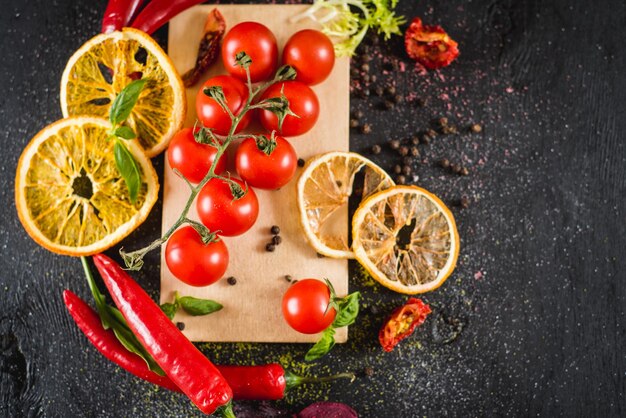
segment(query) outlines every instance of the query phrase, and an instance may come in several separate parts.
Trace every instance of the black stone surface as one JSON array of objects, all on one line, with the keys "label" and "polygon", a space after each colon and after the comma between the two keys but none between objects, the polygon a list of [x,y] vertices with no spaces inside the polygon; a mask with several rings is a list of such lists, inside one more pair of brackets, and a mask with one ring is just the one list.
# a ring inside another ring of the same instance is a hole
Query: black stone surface
[{"label": "black stone surface", "polygon": [[[295,411],[322,398],[350,404],[364,417],[470,416],[546,416],[617,417],[626,415],[626,222],[626,88],[624,38],[626,4],[622,1],[426,1],[401,0],[397,10],[408,17],[421,16],[428,23],[443,25],[460,45],[461,57],[443,71],[420,72],[405,56],[401,37],[360,48],[355,66],[360,68],[362,55],[371,55],[370,72],[378,79],[365,90],[363,72],[354,73],[352,109],[364,112],[359,122],[371,124],[371,134],[351,133],[351,149],[368,154],[374,143],[382,145],[382,153],[370,157],[390,171],[402,160],[385,142],[390,139],[405,139],[432,126],[430,120],[444,116],[459,128],[460,135],[436,136],[430,145],[418,145],[422,157],[410,163],[414,173],[407,179],[429,189],[450,204],[458,222],[462,245],[457,271],[439,290],[422,296],[434,309],[424,326],[390,353],[382,353],[376,334],[386,315],[407,298],[370,283],[354,264],[351,286],[364,294],[364,309],[357,325],[350,329],[350,340],[313,367],[301,362],[307,347],[300,345],[202,344],[203,352],[223,363],[279,362],[308,374],[353,370],[361,375],[355,383],[305,388],[274,404],[246,403],[240,416],[275,416],[276,410]],[[18,221],[13,201],[14,175],[20,152],[35,132],[61,117],[58,100],[60,74],[73,51],[98,31],[105,2],[3,0],[0,15],[0,133],[3,157],[0,166],[0,202],[4,210],[0,220],[0,416],[93,417],[195,416],[200,414],[184,397],[158,390],[118,369],[97,353],[73,324],[62,303],[61,292],[68,287],[90,301],[78,260],[49,253],[30,240]],[[147,222],[124,243],[134,249],[159,236],[161,211],[157,205]],[[154,253],[136,278],[156,298],[158,290],[158,255]],[[404,102],[386,111],[383,99],[362,92],[393,85]],[[470,169],[468,177],[451,174],[437,165],[442,157]],[[484,127],[479,135],[466,131],[475,122]],[[464,210],[456,204],[464,195],[470,203]],[[155,37],[163,43],[167,31],[161,30]],[[371,377],[362,372],[367,366],[374,371]],[[161,173],[162,157],[155,160]]]}]

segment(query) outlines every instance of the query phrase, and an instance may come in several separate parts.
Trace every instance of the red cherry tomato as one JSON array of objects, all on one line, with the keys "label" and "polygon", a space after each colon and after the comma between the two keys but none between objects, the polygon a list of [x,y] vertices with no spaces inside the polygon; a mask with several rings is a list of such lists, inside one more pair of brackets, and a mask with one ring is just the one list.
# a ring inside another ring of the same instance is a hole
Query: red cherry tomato
[{"label": "red cherry tomato", "polygon": [[249,68],[252,83],[265,80],[272,77],[277,68],[278,60],[278,49],[276,39],[273,33],[265,26],[256,22],[243,22],[234,26],[224,37],[221,51],[223,64],[227,72],[243,81],[247,81],[247,76],[245,70],[236,64],[235,57],[240,52],[244,52],[250,57],[252,62]]},{"label": "red cherry tomato", "polygon": [[283,315],[288,324],[294,329],[299,332],[307,334],[313,334],[321,332],[330,326],[335,319],[336,313],[335,308],[328,308],[330,297],[330,290],[326,284],[316,279],[305,279],[298,281],[289,287],[283,297],[282,304],[282,309]]},{"label": "red cherry tomato", "polygon": [[[235,156],[237,173],[245,182],[254,187],[271,190],[280,188],[289,182],[294,175],[297,167],[297,155],[294,149],[287,140],[279,136],[274,136],[275,147],[269,155],[260,148],[255,138],[247,138],[240,143]],[[270,146],[268,137],[268,143],[260,144],[261,148]]]},{"label": "red cherry tomato", "polygon": [[192,286],[208,286],[221,278],[227,269],[229,258],[227,247],[222,240],[204,244],[199,233],[192,226],[186,226],[175,231],[169,239],[166,246],[166,264],[173,275],[185,283]]},{"label": "red cherry tomato", "polygon": [[227,181],[215,178],[207,182],[198,195],[196,205],[197,211],[201,221],[210,231],[218,233],[223,236],[234,236],[242,234],[251,228],[257,219],[259,207],[257,196],[252,188],[248,187],[240,180],[233,178],[231,180],[240,186],[240,191],[245,191],[244,195],[238,198],[234,198],[231,189],[231,184]]},{"label": "red cherry tomato", "polygon": [[308,85],[314,85],[320,83],[326,79],[333,69],[335,58],[334,47],[332,41],[324,34],[318,30],[305,29],[294,34],[287,42],[283,50],[282,60],[283,64],[293,66],[297,73],[296,80],[304,83]]},{"label": "red cherry tomato", "polygon": [[[185,128],[175,134],[169,145],[167,152],[168,161],[172,169],[176,169],[188,180],[193,183],[200,183],[209,170],[214,160],[217,153],[217,148],[211,145],[198,143],[195,139],[192,128]],[[224,153],[216,164],[215,173],[220,174],[225,170],[227,162],[227,157]],[[197,128],[196,132],[200,131]]]},{"label": "red cherry tomato", "polygon": [[304,134],[312,128],[318,119],[319,113],[319,101],[314,91],[306,85],[297,81],[288,81],[281,83],[276,83],[269,87],[263,94],[262,99],[264,99],[281,96],[281,89],[289,102],[289,106],[292,112],[300,117],[294,117],[290,115],[286,116],[283,122],[282,129],[278,130],[278,119],[275,114],[267,110],[262,110],[259,114],[261,122],[268,131],[276,131],[284,136],[294,136]]},{"label": "red cherry tomato", "polygon": [[[248,88],[243,82],[231,76],[223,75],[211,78],[204,83],[198,92],[196,98],[196,110],[198,118],[206,128],[212,128],[215,133],[219,135],[227,135],[232,125],[231,119],[226,111],[212,98],[206,95],[203,91],[206,87],[217,86],[221,86],[229,109],[236,115],[240,114],[248,97]],[[239,132],[247,126],[250,120],[250,114],[248,111],[239,123],[235,132]]]}]

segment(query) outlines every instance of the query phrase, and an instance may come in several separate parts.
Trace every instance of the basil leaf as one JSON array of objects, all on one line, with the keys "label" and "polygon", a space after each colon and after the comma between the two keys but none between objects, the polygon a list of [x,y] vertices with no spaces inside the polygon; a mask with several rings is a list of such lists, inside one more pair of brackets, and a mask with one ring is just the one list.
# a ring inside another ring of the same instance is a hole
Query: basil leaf
[{"label": "basil leaf", "polygon": [[165,303],[160,305],[161,309],[170,320],[174,320],[173,319],[178,309],[178,304],[174,303]]},{"label": "basil leaf", "polygon": [[359,306],[360,292],[355,292],[340,300],[338,304],[339,308],[332,326],[333,327],[337,328],[350,325],[354,323],[358,315],[359,311]]},{"label": "basil leaf", "polygon": [[305,358],[306,361],[312,361],[320,358],[327,354],[335,345],[335,341],[334,336],[335,332],[334,328],[330,327],[324,331],[320,340],[306,353]]},{"label": "basil leaf", "polygon": [[126,183],[129,193],[130,201],[135,204],[141,183],[141,178],[139,170],[133,156],[123,143],[117,138],[114,147],[114,155],[117,168]]},{"label": "basil leaf", "polygon": [[130,140],[136,138],[136,135],[130,127],[126,126],[118,126],[113,133],[114,135],[123,139]]},{"label": "basil leaf", "polygon": [[114,127],[125,121],[129,116],[138,99],[141,92],[147,80],[145,79],[139,79],[141,80],[136,80],[128,84],[117,96],[113,102],[109,116],[109,120]]},{"label": "basil leaf", "polygon": [[183,297],[177,298],[177,301],[185,312],[193,316],[198,316],[207,315],[220,310],[224,307],[217,302],[211,300],[195,298],[190,296]]}]

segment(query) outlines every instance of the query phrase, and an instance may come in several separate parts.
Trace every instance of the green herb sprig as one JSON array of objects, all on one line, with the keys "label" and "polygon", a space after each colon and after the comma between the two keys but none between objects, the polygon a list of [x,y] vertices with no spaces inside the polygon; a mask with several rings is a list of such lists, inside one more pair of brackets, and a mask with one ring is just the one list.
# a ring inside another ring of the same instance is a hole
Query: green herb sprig
[{"label": "green herb sprig", "polygon": [[[276,83],[295,79],[297,73],[291,66],[283,66],[278,69],[273,79],[255,88],[251,82],[249,67],[253,60],[244,52],[239,52],[236,57],[236,61],[239,66],[245,69],[247,76],[248,97],[240,112],[236,115],[231,111],[226,102],[223,90],[220,86],[204,88],[203,93],[216,101],[229,116],[232,122],[231,127],[226,137],[221,140],[217,138],[210,128],[203,127],[195,134],[196,142],[213,145],[217,150],[210,168],[202,181],[195,186],[182,176],[190,190],[189,197],[178,219],[162,236],[145,247],[131,252],[126,252],[120,248],[120,253],[127,268],[131,270],[139,270],[143,265],[143,257],[148,253],[164,244],[177,229],[184,224],[189,224],[201,235],[205,243],[210,242],[203,238],[216,239],[214,233],[208,230],[204,225],[189,218],[188,213],[195,198],[207,182],[214,178],[220,179],[230,184],[233,199],[241,198],[247,192],[227,176],[222,176],[215,173],[216,164],[229,146],[234,140],[252,137],[261,142],[269,140],[265,135],[235,135],[238,126],[246,113],[254,109],[264,109],[276,114],[279,120],[279,129],[286,115],[296,116],[290,109],[288,100],[282,92],[280,97],[265,99],[255,103],[256,97],[270,86]],[[177,170],[175,174],[180,175]]]},{"label": "green herb sprig", "polygon": [[114,154],[116,166],[124,180],[128,189],[131,203],[135,204],[141,184],[141,174],[138,165],[133,156],[122,140],[131,140],[136,138],[136,135],[130,127],[122,125],[129,117],[133,108],[137,102],[142,91],[148,79],[140,79],[129,83],[116,97],[112,104],[109,116],[109,120],[112,126],[110,137],[115,140],[114,149]]},{"label": "green herb sprig", "polygon": [[203,299],[187,296],[180,297],[178,292],[176,291],[174,295],[174,301],[170,303],[165,303],[160,306],[162,310],[168,317],[172,321],[179,308],[181,308],[188,314],[194,316],[204,316],[220,310],[224,307],[217,302],[207,299]]},{"label": "green herb sprig", "polygon": [[336,315],[332,324],[323,332],[321,337],[311,349],[305,354],[305,361],[313,361],[322,357],[332,350],[335,344],[335,330],[338,328],[351,325],[355,322],[359,312],[359,308],[360,292],[354,292],[342,298],[338,297],[331,282],[327,279],[324,279],[330,291],[330,301],[327,309],[335,308]]}]

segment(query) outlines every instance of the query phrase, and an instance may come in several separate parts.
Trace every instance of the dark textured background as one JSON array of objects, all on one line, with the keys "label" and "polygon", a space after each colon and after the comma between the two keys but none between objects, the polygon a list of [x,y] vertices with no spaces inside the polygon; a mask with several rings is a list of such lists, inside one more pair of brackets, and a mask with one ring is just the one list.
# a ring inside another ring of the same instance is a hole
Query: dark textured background
[{"label": "dark textured background", "polygon": [[[393,353],[383,354],[375,336],[386,313],[406,299],[371,283],[353,266],[352,288],[363,291],[365,307],[357,325],[350,329],[350,343],[338,347],[317,366],[304,366],[301,361],[307,346],[204,344],[201,349],[221,362],[279,362],[310,374],[352,369],[362,375],[354,384],[307,388],[274,405],[292,412],[321,398],[349,403],[364,417],[537,415],[601,417],[626,415],[626,281],[625,193],[626,189],[626,55],[624,51],[626,12],[624,1],[429,1],[401,0],[398,10],[407,17],[422,16],[427,22],[442,24],[459,43],[462,55],[452,66],[438,72],[420,73],[404,55],[400,37],[367,48],[377,85],[394,85],[406,101],[392,110],[382,110],[379,97],[364,97],[361,72],[355,73],[352,109],[365,111],[361,123],[371,123],[372,134],[352,133],[352,149],[367,153],[372,145],[393,138],[406,138],[429,127],[432,119],[446,115],[463,133],[435,139],[430,146],[420,145],[421,161],[414,163],[417,183],[433,191],[453,207],[462,241],[459,267],[442,288],[423,297],[435,311],[412,338],[402,343]],[[78,260],[51,254],[34,243],[21,228],[13,203],[14,172],[21,150],[39,129],[61,117],[58,101],[59,81],[68,56],[98,30],[106,1],[34,0],[4,0],[0,17],[0,137],[3,152],[0,180],[0,202],[5,211],[0,221],[0,416],[42,416],[55,417],[190,416],[198,413],[185,398],[152,388],[108,363],[87,342],[65,312],[60,293],[67,287],[89,298]],[[156,207],[148,221],[125,242],[133,249],[159,236],[160,207]],[[158,256],[154,253],[137,279],[156,297],[158,286]],[[449,174],[435,164],[442,156],[463,163],[471,170],[467,178]],[[382,154],[372,157],[390,171],[399,158],[385,145]],[[466,133],[466,127],[476,121],[485,127],[480,135]],[[270,416],[269,406],[250,403],[245,408],[263,410],[257,414]],[[466,210],[454,205],[464,195],[472,202]],[[363,376],[365,366],[373,368],[374,376]],[[166,29],[156,35],[161,42],[166,39]]]}]

